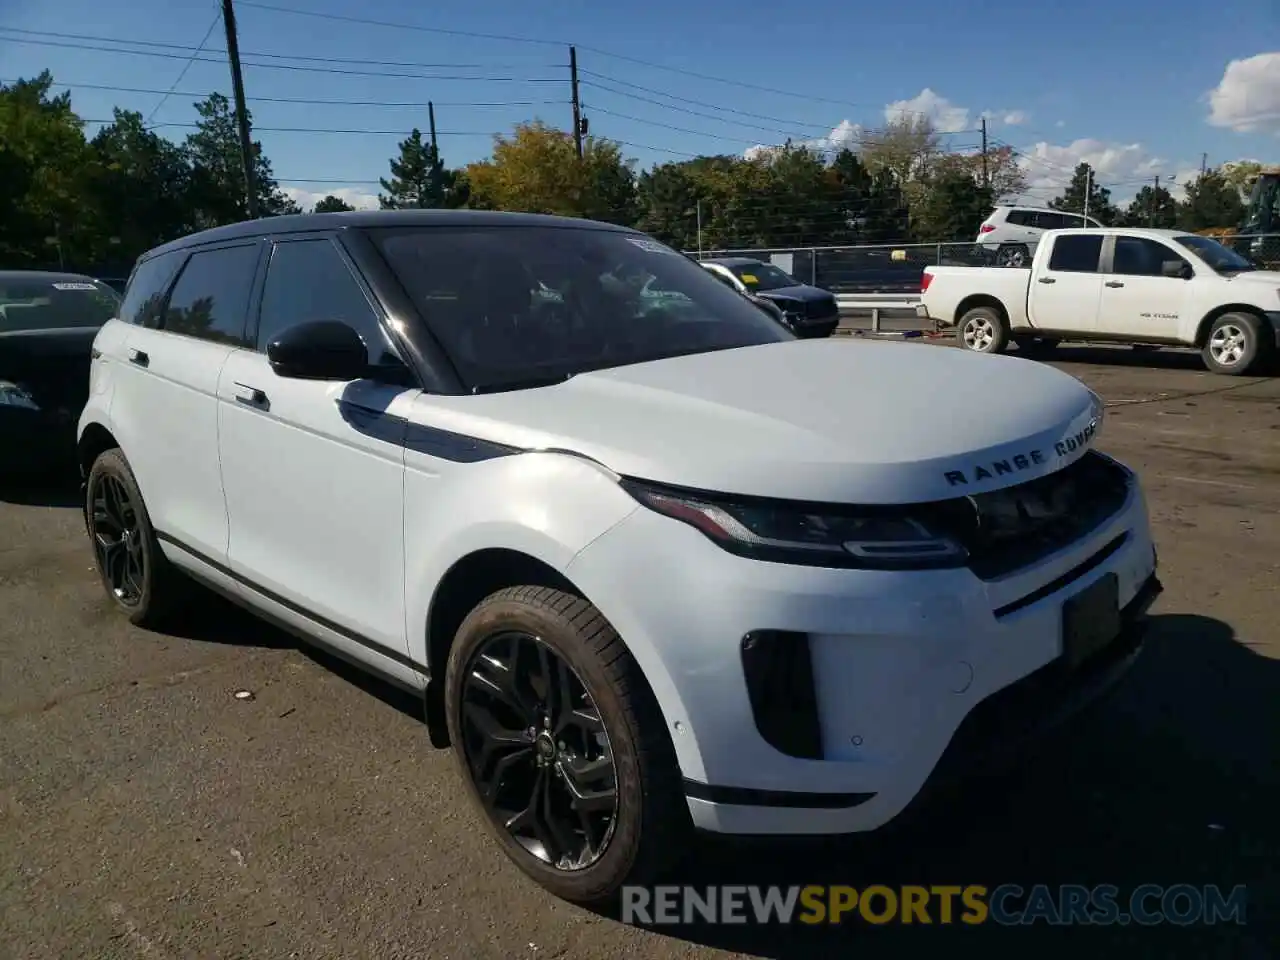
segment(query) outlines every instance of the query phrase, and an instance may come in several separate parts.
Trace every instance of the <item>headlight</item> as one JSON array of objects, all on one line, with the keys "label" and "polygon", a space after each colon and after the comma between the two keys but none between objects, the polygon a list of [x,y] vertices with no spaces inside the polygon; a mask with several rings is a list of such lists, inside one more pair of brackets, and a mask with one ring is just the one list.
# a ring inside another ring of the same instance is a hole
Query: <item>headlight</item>
[{"label": "headlight", "polygon": [[968,556],[962,545],[933,531],[907,508],[823,506],[689,492],[651,485],[628,479],[621,484],[643,506],[692,526],[727,551],[759,560],[815,566],[886,570],[951,568],[963,566]]},{"label": "headlight", "polygon": [[40,407],[29,393],[15,383],[0,380],[0,407],[11,407],[35,411],[39,411]]}]

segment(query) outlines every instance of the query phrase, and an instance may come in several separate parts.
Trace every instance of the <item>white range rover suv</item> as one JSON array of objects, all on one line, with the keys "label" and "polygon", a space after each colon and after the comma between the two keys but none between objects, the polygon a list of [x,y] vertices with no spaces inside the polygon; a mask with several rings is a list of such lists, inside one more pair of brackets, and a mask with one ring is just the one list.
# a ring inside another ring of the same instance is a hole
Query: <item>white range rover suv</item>
[{"label": "white range rover suv", "polygon": [[[217,228],[165,245],[139,258],[119,314],[96,336],[89,399],[78,428],[87,527],[108,596],[134,623],[157,626],[184,612],[185,588],[197,581],[423,697],[433,744],[452,747],[469,790],[509,857],[552,892],[578,902],[600,902],[671,867],[690,828],[733,834],[823,834],[874,830],[897,816],[926,788],[1110,686],[1139,652],[1145,612],[1160,589],[1144,497],[1132,472],[1093,448],[1103,410],[1097,396],[1066,373],[1022,359],[903,344],[801,340],[678,252],[629,229],[576,220],[503,213],[404,211],[278,217]],[[935,399],[944,388],[953,409],[984,412],[942,420]]]}]

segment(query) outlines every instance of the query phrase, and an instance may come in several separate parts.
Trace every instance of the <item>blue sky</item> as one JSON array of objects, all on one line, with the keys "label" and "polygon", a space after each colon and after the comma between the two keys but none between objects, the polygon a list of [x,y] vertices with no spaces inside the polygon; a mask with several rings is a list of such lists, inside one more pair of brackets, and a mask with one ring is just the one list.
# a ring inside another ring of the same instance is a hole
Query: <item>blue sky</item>
[{"label": "blue sky", "polygon": [[[582,95],[593,133],[621,141],[641,167],[700,153],[736,152],[786,139],[856,138],[893,108],[931,115],[956,148],[977,148],[979,116],[987,114],[991,142],[1011,144],[1023,154],[1032,186],[1026,200],[1048,200],[1081,157],[1090,161],[1121,200],[1157,174],[1185,181],[1207,153],[1210,165],[1243,158],[1280,162],[1280,9],[1273,0],[1218,0],[1211,4],[1158,0],[1082,0],[1062,5],[963,0],[879,4],[808,0],[796,4],[648,1],[642,4],[484,0],[413,3],[403,0],[240,0],[237,15],[247,94],[257,130],[282,184],[305,202],[330,192],[369,202],[399,140],[415,125],[427,129],[426,100],[434,101],[444,161],[456,166],[488,155],[493,135],[534,116],[569,127],[568,42],[577,44]],[[71,89],[76,110],[88,120],[109,118],[113,104],[140,111],[176,140],[194,119],[191,94],[231,90],[216,0],[132,0],[128,5],[89,0],[0,0],[0,80],[33,75],[46,66]],[[130,38],[159,57],[103,52],[101,38]],[[286,100],[341,100],[411,105],[317,105]],[[354,133],[287,132],[272,128],[320,128]],[[263,6],[304,10],[329,16],[297,15]]]}]

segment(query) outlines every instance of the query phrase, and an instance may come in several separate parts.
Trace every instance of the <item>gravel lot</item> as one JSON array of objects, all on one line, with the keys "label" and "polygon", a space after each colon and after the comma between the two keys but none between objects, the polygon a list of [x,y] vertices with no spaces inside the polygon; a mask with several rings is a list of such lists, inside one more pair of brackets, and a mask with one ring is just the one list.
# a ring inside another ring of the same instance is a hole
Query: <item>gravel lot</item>
[{"label": "gravel lot", "polygon": [[[549,958],[765,956],[780,958],[894,954],[976,945],[988,955],[1269,957],[1280,936],[1280,379],[1228,379],[1205,374],[1195,356],[1177,351],[1141,355],[1127,349],[1063,348],[1056,363],[1096,388],[1111,405],[1100,446],[1141,470],[1151,502],[1165,584],[1149,648],[1117,697],[1048,741],[1018,769],[969,787],[908,830],[787,852],[705,842],[691,859],[689,882],[949,884],[1248,884],[1249,924],[1242,928],[1045,928],[854,926],[816,931],[706,927],[648,932],[554,901],[507,864],[467,805],[449,756],[430,749],[414,702],[300,647],[288,637],[211,598],[181,637],[139,632],[108,612],[94,576],[73,490],[9,491],[0,508],[0,958],[208,957]],[[939,397],[939,417],[961,415]]]}]

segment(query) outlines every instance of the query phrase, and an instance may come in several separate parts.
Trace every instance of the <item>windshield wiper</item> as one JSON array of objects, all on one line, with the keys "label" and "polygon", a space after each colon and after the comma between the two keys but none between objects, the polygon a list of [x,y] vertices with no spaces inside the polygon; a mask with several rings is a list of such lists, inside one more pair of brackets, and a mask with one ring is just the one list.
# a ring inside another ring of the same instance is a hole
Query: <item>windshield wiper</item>
[{"label": "windshield wiper", "polygon": [[534,388],[553,385],[565,382],[576,375],[576,371],[496,381],[476,385],[471,388],[471,394],[486,394]]}]

